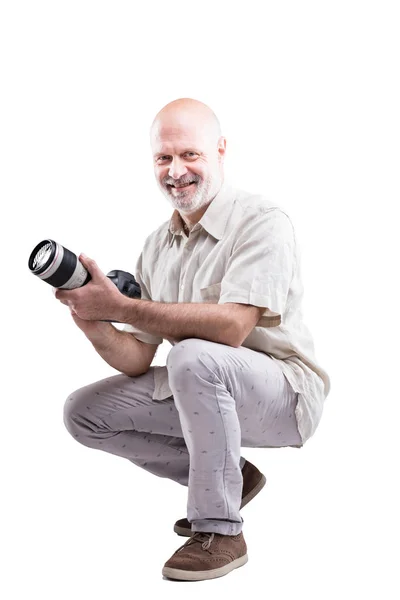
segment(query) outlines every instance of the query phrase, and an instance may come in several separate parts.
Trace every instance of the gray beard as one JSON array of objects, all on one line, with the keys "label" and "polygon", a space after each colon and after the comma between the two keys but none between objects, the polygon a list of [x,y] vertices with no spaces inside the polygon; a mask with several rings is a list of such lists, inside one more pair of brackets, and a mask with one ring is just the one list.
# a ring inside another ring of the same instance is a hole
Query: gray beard
[{"label": "gray beard", "polygon": [[182,200],[180,203],[180,196],[174,197],[172,195],[165,191],[165,194],[170,202],[172,202],[173,206],[178,210],[182,212],[192,212],[200,208],[209,202],[209,192],[211,188],[211,178],[201,183],[201,185],[197,184],[198,187],[195,194],[192,199],[189,205],[183,201],[186,195],[185,191],[181,196]]}]

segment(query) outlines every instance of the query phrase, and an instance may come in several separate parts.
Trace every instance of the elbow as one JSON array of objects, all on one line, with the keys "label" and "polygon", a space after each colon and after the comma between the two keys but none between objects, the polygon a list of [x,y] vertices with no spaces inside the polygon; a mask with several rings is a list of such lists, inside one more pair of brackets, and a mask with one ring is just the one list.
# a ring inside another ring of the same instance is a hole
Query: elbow
[{"label": "elbow", "polygon": [[231,342],[233,343],[229,344],[229,345],[234,348],[238,348],[243,344],[236,342]]},{"label": "elbow", "polygon": [[147,369],[138,369],[130,371],[131,370],[123,370],[125,371],[120,370],[120,373],[132,378],[137,377],[144,374],[148,371],[148,367]]},{"label": "elbow", "polygon": [[227,340],[225,343],[230,346],[235,348],[239,348],[247,337],[247,333],[244,332],[242,327],[236,322],[231,322],[229,326],[226,331],[227,335]]}]

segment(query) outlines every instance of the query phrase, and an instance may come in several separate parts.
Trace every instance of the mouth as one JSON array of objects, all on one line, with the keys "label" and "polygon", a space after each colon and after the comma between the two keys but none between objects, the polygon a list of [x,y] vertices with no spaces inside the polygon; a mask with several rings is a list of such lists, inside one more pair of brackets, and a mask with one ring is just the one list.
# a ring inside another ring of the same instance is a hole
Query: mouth
[{"label": "mouth", "polygon": [[173,189],[180,190],[178,191],[183,191],[188,189],[192,186],[195,185],[195,182],[189,182],[191,183],[177,184],[167,184],[167,187]]}]

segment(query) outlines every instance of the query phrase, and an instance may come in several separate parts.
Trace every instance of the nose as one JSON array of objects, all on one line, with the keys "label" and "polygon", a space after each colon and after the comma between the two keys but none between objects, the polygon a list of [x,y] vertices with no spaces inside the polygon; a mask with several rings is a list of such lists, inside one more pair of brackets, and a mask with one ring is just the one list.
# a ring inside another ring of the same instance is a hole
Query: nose
[{"label": "nose", "polygon": [[173,158],[170,165],[169,172],[169,176],[174,179],[178,179],[187,173],[187,169],[184,163],[178,158]]}]

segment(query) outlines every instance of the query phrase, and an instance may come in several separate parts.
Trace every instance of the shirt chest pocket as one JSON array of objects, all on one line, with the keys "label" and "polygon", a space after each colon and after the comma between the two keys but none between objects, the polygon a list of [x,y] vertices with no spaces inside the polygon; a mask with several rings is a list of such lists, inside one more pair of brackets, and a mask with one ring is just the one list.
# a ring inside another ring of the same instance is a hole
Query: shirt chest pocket
[{"label": "shirt chest pocket", "polygon": [[200,294],[203,302],[208,303],[218,303],[221,293],[221,282],[205,287],[200,289]]}]

